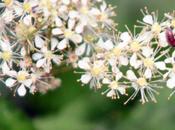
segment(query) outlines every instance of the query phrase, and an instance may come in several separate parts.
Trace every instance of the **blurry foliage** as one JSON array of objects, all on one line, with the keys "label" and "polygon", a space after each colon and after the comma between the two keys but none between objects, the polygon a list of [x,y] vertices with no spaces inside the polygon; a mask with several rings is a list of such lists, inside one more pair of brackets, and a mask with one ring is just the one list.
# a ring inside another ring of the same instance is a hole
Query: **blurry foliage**
[{"label": "blurry foliage", "polygon": [[[166,92],[163,88],[158,98],[158,103],[154,104],[150,103],[145,105],[137,104],[138,101],[133,102],[124,106],[123,103],[127,98],[123,98],[119,100],[114,100],[108,99],[104,96],[101,96],[100,92],[95,92],[91,90],[86,86],[81,87],[76,81],[79,77],[79,75],[76,75],[71,72],[61,73],[59,74],[63,82],[61,87],[56,90],[51,91],[44,95],[40,94],[32,95],[28,95],[28,97],[23,98],[13,97],[9,97],[8,94],[4,94],[5,96],[0,99],[0,130],[138,130],[166,130],[174,130],[175,126],[174,124],[175,116],[175,97],[168,101],[167,97],[170,91]],[[114,6],[116,5],[117,15],[116,20],[119,24],[118,28],[121,32],[125,30],[124,25],[127,24],[132,30],[132,25],[136,23],[136,19],[140,19],[141,21],[142,15],[139,10],[147,6],[150,11],[159,10],[160,14],[164,12],[172,11],[175,4],[174,0],[106,0]]]}]

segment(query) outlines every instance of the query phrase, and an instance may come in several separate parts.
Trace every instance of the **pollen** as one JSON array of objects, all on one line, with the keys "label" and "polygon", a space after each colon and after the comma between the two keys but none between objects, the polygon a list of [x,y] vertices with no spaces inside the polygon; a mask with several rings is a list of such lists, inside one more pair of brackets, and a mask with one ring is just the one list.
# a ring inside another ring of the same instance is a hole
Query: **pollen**
[{"label": "pollen", "polygon": [[152,32],[153,32],[157,34],[159,34],[161,31],[161,27],[158,23],[154,23],[152,26],[152,30],[151,28]]},{"label": "pollen", "polygon": [[20,82],[25,81],[27,76],[26,72],[19,72],[17,76],[17,80]]},{"label": "pollen", "polygon": [[64,32],[64,34],[65,38],[69,38],[73,35],[73,31],[72,31],[68,29],[67,28]]},{"label": "pollen", "polygon": [[86,15],[87,13],[88,15],[88,8],[86,7],[82,7],[80,10],[81,13]]},{"label": "pollen", "polygon": [[97,67],[93,67],[91,70],[91,74],[95,77],[99,75],[100,75],[101,71],[102,73],[102,68]]},{"label": "pollen", "polygon": [[112,50],[112,51],[115,56],[117,57],[121,56],[122,50],[120,48],[116,47]]},{"label": "pollen", "polygon": [[137,52],[141,49],[141,45],[138,43],[140,42],[134,41],[131,43],[131,51],[136,52]]},{"label": "pollen", "polygon": [[144,59],[143,63],[144,61],[144,66],[148,68],[153,68],[154,62],[151,58],[148,58]]},{"label": "pollen", "polygon": [[13,0],[4,0],[4,4],[7,6],[10,6],[13,2]]},{"label": "pollen", "polygon": [[174,18],[171,22],[171,26],[175,27],[175,20]]},{"label": "pollen", "polygon": [[89,35],[85,35],[84,40],[88,43],[90,43],[94,41],[95,39],[96,38],[92,35],[88,34]]},{"label": "pollen", "polygon": [[12,56],[11,52],[7,51],[5,51],[1,53],[1,58],[5,61],[9,61],[12,57]]},{"label": "pollen", "polygon": [[110,88],[113,89],[117,89],[118,85],[118,82],[114,81],[110,84]]},{"label": "pollen", "polygon": [[23,7],[24,11],[29,12],[31,11],[31,7],[30,3],[24,3]]},{"label": "pollen", "polygon": [[48,51],[44,54],[46,59],[52,59],[52,57],[53,55],[51,51]]},{"label": "pollen", "polygon": [[147,82],[145,78],[139,78],[137,81],[138,85],[140,85],[142,87],[147,85]]}]

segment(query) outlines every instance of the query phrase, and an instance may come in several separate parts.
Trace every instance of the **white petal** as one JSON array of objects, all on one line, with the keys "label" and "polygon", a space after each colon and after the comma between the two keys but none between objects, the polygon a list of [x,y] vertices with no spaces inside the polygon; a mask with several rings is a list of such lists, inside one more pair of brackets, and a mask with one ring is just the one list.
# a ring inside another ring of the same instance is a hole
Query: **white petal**
[{"label": "white petal", "polygon": [[66,39],[64,39],[58,43],[57,47],[59,50],[63,50],[63,49],[67,48],[68,44],[68,40]]},{"label": "white petal", "polygon": [[120,93],[121,94],[123,95],[126,94],[126,89],[123,87],[118,87],[117,89]]},{"label": "white petal", "polygon": [[142,54],[146,57],[150,57],[153,53],[153,49],[149,47],[143,47],[142,50]]},{"label": "white petal", "polygon": [[6,62],[5,61],[2,65],[2,70],[3,74],[7,75],[5,74],[9,75],[8,74],[10,70],[10,69]]},{"label": "white petal", "polygon": [[26,80],[22,83],[27,87],[31,87],[32,84],[32,80],[30,79]]},{"label": "white petal", "polygon": [[137,78],[135,74],[132,70],[128,70],[127,73],[127,78],[132,81],[138,80],[137,79]]},{"label": "white petal", "polygon": [[54,50],[57,46],[59,42],[58,41],[56,38],[52,38],[51,41],[51,50]]},{"label": "white petal", "polygon": [[84,74],[86,75],[82,75],[80,80],[81,80],[82,83],[87,84],[88,84],[92,77],[90,74]]},{"label": "white petal", "polygon": [[80,56],[84,54],[86,49],[86,44],[85,43],[81,45],[75,50],[75,54],[78,56]]},{"label": "white petal", "polygon": [[36,37],[35,35],[35,46],[38,48],[42,48],[43,47],[45,42],[41,37],[37,35]]},{"label": "white petal", "polygon": [[159,34],[159,43],[161,47],[165,47],[168,46],[168,42],[167,41],[165,32],[163,32]]},{"label": "white petal", "polygon": [[144,22],[152,25],[154,21],[153,22],[153,18],[152,15],[147,15],[145,16],[144,16],[143,20]]},{"label": "white petal", "polygon": [[26,88],[23,86],[25,85],[21,85],[17,90],[18,95],[21,96],[25,96],[27,91],[26,92]]},{"label": "white petal", "polygon": [[79,61],[78,64],[79,68],[87,70],[90,69],[89,62],[89,58],[84,58],[84,59]]},{"label": "white petal", "polygon": [[43,54],[39,53],[35,53],[32,55],[32,59],[35,61],[36,61],[42,58],[43,56]]},{"label": "white petal", "polygon": [[54,28],[52,31],[53,36],[54,35],[58,35],[63,34],[63,31],[59,28]]},{"label": "white petal", "polygon": [[157,68],[161,70],[165,70],[166,68],[166,67],[165,63],[160,61],[161,62],[156,62],[155,65]]},{"label": "white petal", "polygon": [[112,97],[116,95],[115,90],[114,91],[113,89],[109,91],[106,96],[108,97]]},{"label": "white petal", "polygon": [[121,56],[120,55],[119,60],[121,65],[127,66],[129,62],[127,57]]},{"label": "white petal", "polygon": [[57,18],[56,16],[55,21],[57,27],[61,27],[63,25],[62,21],[58,16]]},{"label": "white petal", "polygon": [[152,73],[151,69],[146,69],[144,75],[147,79],[150,79],[152,77]]},{"label": "white petal", "polygon": [[13,86],[16,82],[16,80],[11,78],[8,78],[5,82],[6,86],[9,87],[13,87]]},{"label": "white petal", "polygon": [[68,29],[71,30],[72,30],[75,25],[76,21],[73,19],[69,19],[68,22]]},{"label": "white petal", "polygon": [[73,34],[75,35],[72,35],[70,39],[75,43],[81,43],[83,39],[81,35],[77,34]]},{"label": "white petal", "polygon": [[46,59],[44,58],[39,60],[38,60],[36,64],[36,67],[39,68],[43,66],[46,62]]},{"label": "white petal", "polygon": [[127,42],[131,40],[131,37],[128,32],[125,32],[120,35],[120,39],[124,42]]},{"label": "white petal", "polygon": [[173,89],[175,86],[175,78],[171,78],[167,80],[167,87],[171,89]]}]

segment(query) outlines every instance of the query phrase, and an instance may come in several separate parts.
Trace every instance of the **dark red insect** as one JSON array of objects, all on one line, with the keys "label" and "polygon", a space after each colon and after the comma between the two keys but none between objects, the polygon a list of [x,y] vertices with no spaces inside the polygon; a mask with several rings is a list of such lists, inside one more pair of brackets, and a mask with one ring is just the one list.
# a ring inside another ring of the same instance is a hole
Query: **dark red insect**
[{"label": "dark red insect", "polygon": [[175,36],[173,32],[173,29],[171,28],[167,28],[166,31],[166,37],[167,41],[169,44],[170,45],[173,47],[175,47]]}]

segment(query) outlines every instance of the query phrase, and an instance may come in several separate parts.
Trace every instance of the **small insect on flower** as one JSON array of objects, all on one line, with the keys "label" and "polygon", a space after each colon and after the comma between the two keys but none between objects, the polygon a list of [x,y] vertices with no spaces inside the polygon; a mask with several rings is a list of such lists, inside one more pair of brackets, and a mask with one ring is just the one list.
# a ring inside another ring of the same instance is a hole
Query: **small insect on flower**
[{"label": "small insect on flower", "polygon": [[173,29],[171,28],[167,28],[166,31],[166,37],[167,41],[169,44],[170,45],[173,47],[175,47],[175,37],[173,31]]}]

